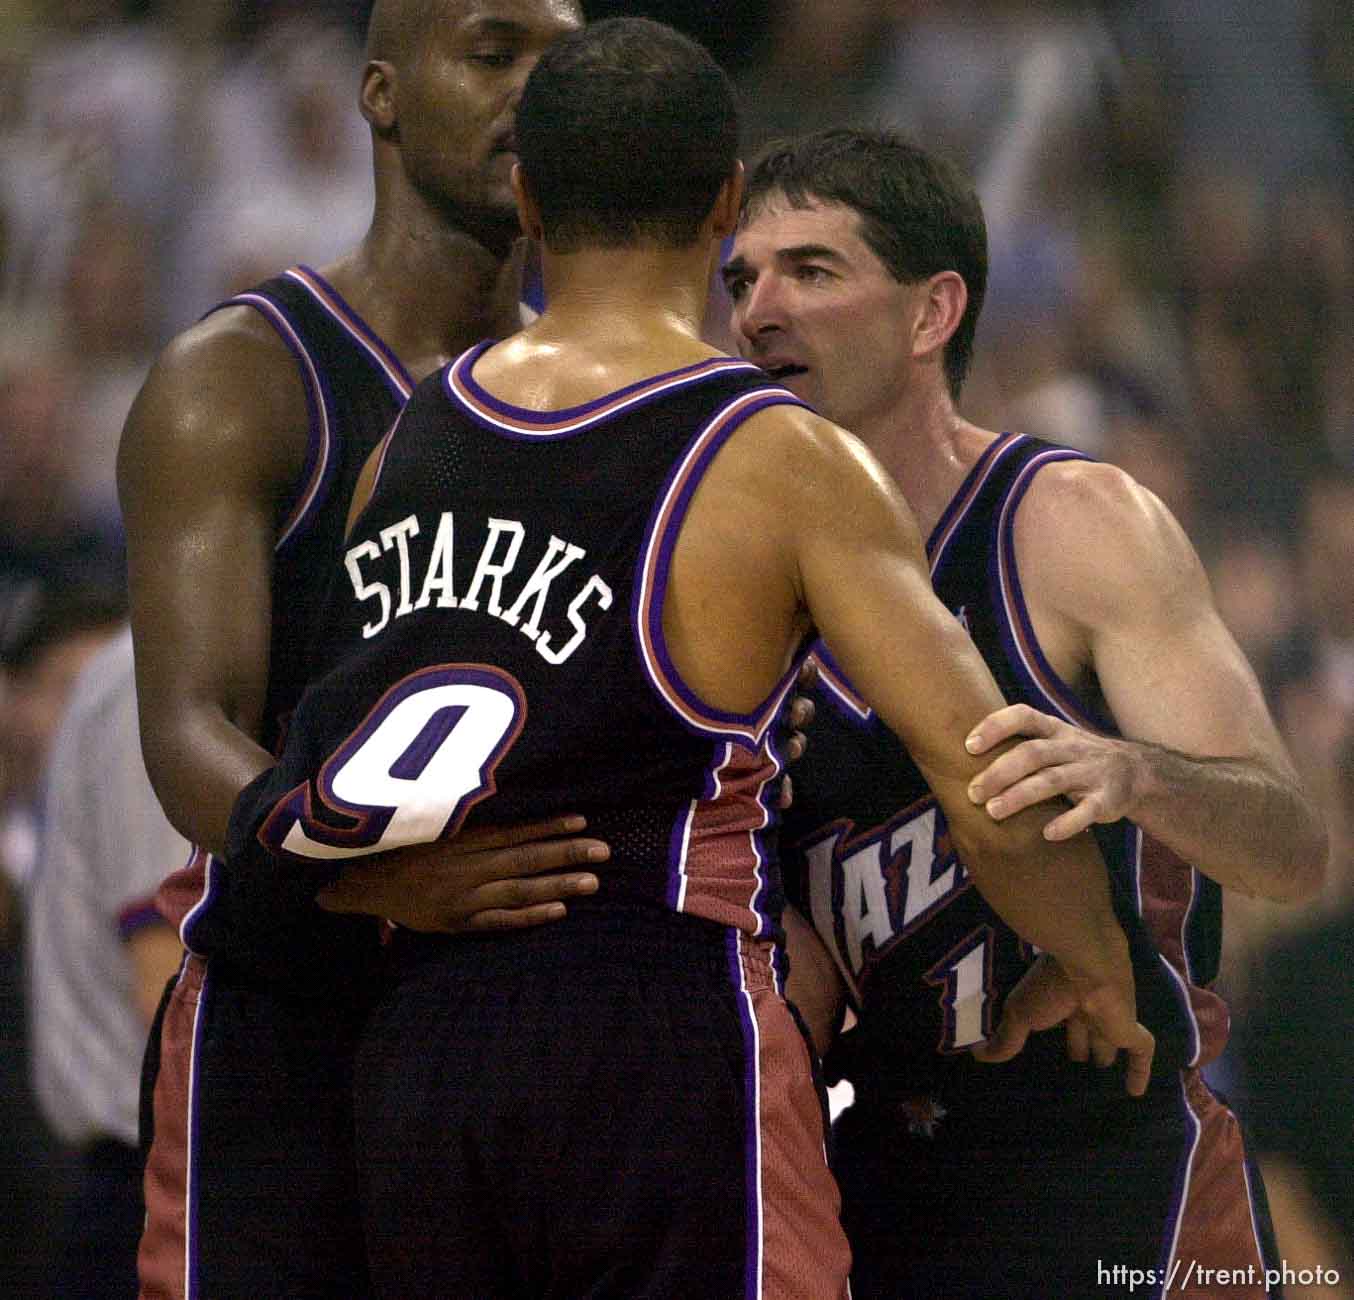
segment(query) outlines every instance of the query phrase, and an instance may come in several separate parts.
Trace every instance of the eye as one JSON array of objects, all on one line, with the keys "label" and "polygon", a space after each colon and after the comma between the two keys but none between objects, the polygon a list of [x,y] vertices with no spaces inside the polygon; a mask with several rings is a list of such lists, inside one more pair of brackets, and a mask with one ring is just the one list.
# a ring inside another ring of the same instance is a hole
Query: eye
[{"label": "eye", "polygon": [[514,48],[503,46],[493,46],[473,51],[470,55],[470,61],[484,67],[499,69],[508,68],[514,63],[517,57],[517,52]]},{"label": "eye", "polygon": [[826,268],[809,263],[804,263],[797,266],[795,270],[796,278],[802,282],[811,284],[823,282],[830,278],[830,273]]},{"label": "eye", "polygon": [[725,280],[725,287],[729,297],[732,301],[736,302],[745,294],[750,282],[749,278],[745,276],[736,276]]}]

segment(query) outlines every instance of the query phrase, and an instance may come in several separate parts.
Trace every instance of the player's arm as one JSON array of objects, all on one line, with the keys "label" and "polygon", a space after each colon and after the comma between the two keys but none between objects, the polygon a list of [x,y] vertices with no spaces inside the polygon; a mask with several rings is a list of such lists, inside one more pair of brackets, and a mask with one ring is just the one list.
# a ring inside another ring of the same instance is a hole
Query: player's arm
[{"label": "player's arm", "polygon": [[1048,823],[1045,833],[1052,840],[1076,834],[1092,823],[1128,818],[1225,887],[1274,900],[1296,902],[1320,891],[1327,857],[1327,838],[1321,815],[1304,792],[1275,728],[1254,673],[1216,611],[1203,568],[1182,529],[1158,499],[1114,467],[1074,462],[1041,470],[1016,517],[1016,543],[1022,583],[1036,620],[1090,666],[1125,740],[1094,734],[1020,704],[1002,709],[975,728],[972,752],[986,755],[993,744],[1021,737],[973,783],[971,796],[999,820],[1058,795],[1075,805]]},{"label": "player's arm", "polygon": [[176,970],[183,956],[183,949],[176,931],[166,923],[159,921],[138,928],[125,940],[134,978],[132,994],[135,1007],[144,1025],[149,1028],[155,1016],[167,982]]},{"label": "player's arm", "polygon": [[192,840],[217,853],[223,851],[231,807],[242,788],[273,761],[258,743],[269,667],[272,554],[282,511],[302,469],[308,434],[308,410],[297,366],[278,337],[246,307],[221,311],[179,337],[156,362],[127,419],[118,456],[118,486],[128,539],[129,583],[143,749],[153,785],[172,824]]},{"label": "player's arm", "polygon": [[816,931],[793,906],[786,905],[783,918],[789,962],[786,996],[798,1009],[809,1031],[819,1056],[825,1055],[839,1027],[845,1003],[845,984],[835,963]]},{"label": "player's arm", "polygon": [[1153,1046],[1151,1036],[1136,1020],[1134,987],[1126,939],[1114,916],[1104,862],[1089,834],[1052,844],[1041,836],[1047,810],[1029,809],[998,823],[968,799],[968,786],[982,765],[965,750],[964,740],[980,719],[1002,704],[1001,693],[971,640],[934,594],[914,517],[897,488],[860,443],[824,421],[796,412],[781,418],[800,427],[779,441],[780,482],[791,486],[778,518],[795,561],[800,596],[825,640],[866,699],[908,748],[945,812],[956,849],[986,899],[1013,929],[1054,956],[1072,981],[1083,1009],[1106,1041],[1129,1051],[1129,1090],[1139,1094],[1146,1086]]}]

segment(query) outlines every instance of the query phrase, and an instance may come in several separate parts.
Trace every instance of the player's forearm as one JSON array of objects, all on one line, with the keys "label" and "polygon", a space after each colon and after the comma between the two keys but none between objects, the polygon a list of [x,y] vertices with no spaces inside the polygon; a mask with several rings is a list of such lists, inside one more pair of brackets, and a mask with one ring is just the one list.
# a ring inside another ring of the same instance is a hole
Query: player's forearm
[{"label": "player's forearm", "polygon": [[1002,822],[999,834],[967,832],[950,824],[959,855],[988,904],[1023,938],[1054,956],[1078,985],[1111,983],[1124,979],[1128,960],[1127,941],[1113,911],[1106,867],[1092,836],[1086,832],[1063,842],[1049,843],[1041,835],[1048,811],[1035,808]]},{"label": "player's forearm", "polygon": [[243,730],[231,722],[219,709],[184,710],[175,718],[143,720],[143,749],[152,783],[171,825],[193,842],[219,856],[224,854],[231,811],[241,791],[262,771],[273,765],[274,759]]},{"label": "player's forearm", "polygon": [[826,1054],[841,1020],[845,991],[841,976],[821,940],[809,924],[793,907],[787,906],[783,915],[789,959],[789,973],[786,986],[786,998],[797,1007],[809,1031],[816,1049],[820,1055]]},{"label": "player's forearm", "polygon": [[1302,901],[1322,888],[1329,848],[1327,832],[1322,816],[1293,778],[1248,759],[1190,757],[1158,746],[1123,741],[1134,762],[1133,794],[1127,815],[1147,833],[1220,884],[1247,895],[1278,901]]}]

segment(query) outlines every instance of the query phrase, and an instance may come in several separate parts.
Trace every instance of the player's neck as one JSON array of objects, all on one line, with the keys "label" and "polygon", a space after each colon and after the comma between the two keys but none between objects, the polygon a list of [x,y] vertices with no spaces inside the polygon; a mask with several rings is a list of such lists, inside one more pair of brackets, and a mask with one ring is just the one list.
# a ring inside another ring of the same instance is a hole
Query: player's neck
[{"label": "player's neck", "polygon": [[497,288],[505,260],[474,237],[425,212],[405,215],[399,221],[377,219],[363,241],[352,253],[324,269],[337,288],[418,380],[480,339],[496,332]]},{"label": "player's neck", "polygon": [[901,488],[916,513],[923,537],[928,536],[984,450],[998,436],[963,419],[946,390],[933,388],[903,394],[890,406],[877,412],[855,429]]},{"label": "player's neck", "polygon": [[640,338],[670,334],[699,337],[705,314],[713,260],[708,250],[698,249],[591,249],[563,255],[542,251],[542,273],[547,309],[544,334],[561,337]]}]

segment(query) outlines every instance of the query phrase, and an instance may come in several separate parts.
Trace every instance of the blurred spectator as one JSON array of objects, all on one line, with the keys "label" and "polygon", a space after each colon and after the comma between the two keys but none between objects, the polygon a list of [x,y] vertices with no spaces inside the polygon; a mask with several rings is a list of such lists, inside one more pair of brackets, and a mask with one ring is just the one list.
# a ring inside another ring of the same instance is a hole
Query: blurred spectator
[{"label": "blurred spectator", "polygon": [[1225,5],[1198,4],[1195,0],[1127,0],[1104,7],[1123,46],[1125,67],[1163,103],[1171,121],[1175,167],[1189,167],[1206,159],[1217,171],[1256,178],[1266,189],[1290,183],[1295,176],[1316,171],[1334,173],[1347,166],[1326,98],[1319,92],[1309,52],[1314,13],[1325,7],[1334,51],[1332,64],[1349,55],[1349,6],[1322,0],[1233,0]]},{"label": "blurred spectator", "polygon": [[38,1278],[46,1280],[49,1213],[63,1170],[59,1154],[35,1115],[28,1088],[26,1035],[19,953],[23,923],[23,901],[40,838],[40,789],[50,745],[76,674],[124,617],[121,593],[34,585],[0,617],[0,896],[7,900],[8,929],[0,935],[0,1295],[37,1295]]},{"label": "blurred spectator", "polygon": [[115,484],[115,460],[122,426],[143,380],[157,341],[156,316],[158,300],[151,254],[154,243],[150,229],[130,210],[103,203],[84,212],[69,255],[60,297],[63,346],[71,360],[70,384],[73,449],[66,476],[83,514],[113,530],[120,527]]},{"label": "blurred spectator", "polygon": [[[1277,580],[1293,593],[1288,599],[1273,591],[1270,613],[1280,619],[1267,643],[1266,684],[1278,724],[1305,785],[1319,801],[1325,813],[1332,845],[1330,870],[1322,897],[1304,909],[1282,909],[1254,900],[1235,899],[1227,913],[1223,977],[1230,999],[1242,1020],[1254,999],[1266,997],[1263,968],[1269,946],[1332,909],[1354,905],[1354,818],[1346,795],[1354,725],[1354,570],[1354,473],[1330,472],[1314,477],[1307,490],[1288,568]],[[1257,635],[1265,612],[1260,575],[1253,570],[1247,587],[1234,593],[1233,610],[1245,601],[1256,614]],[[1271,566],[1276,540],[1254,541],[1270,550]]]},{"label": "blurred spectator", "polygon": [[79,473],[82,461],[74,414],[76,390],[73,367],[53,350],[0,356],[0,618],[15,595],[36,580],[70,584],[80,580],[112,587],[121,581],[123,564],[120,524],[88,515],[79,497]]},{"label": "blurred spectator", "polygon": [[[1275,943],[1265,955],[1254,1001],[1238,1025],[1239,1059],[1245,1063],[1247,1109],[1270,1194],[1281,1255],[1295,1268],[1321,1266],[1341,1272],[1345,1287],[1312,1289],[1311,1296],[1354,1295],[1354,1183],[1349,1164],[1354,1145],[1354,1111],[1349,1104],[1349,1081],[1354,1078],[1354,1041],[1349,1030],[1354,1021],[1354,898],[1334,914]],[[1354,822],[1354,735],[1349,734],[1337,760],[1345,820]],[[1352,865],[1347,857],[1342,865],[1347,877]]]},{"label": "blurred spectator", "polygon": [[1350,773],[1341,767],[1349,759],[1348,739],[1354,735],[1354,547],[1354,472],[1330,472],[1311,481],[1302,512],[1298,549],[1302,602],[1302,624],[1289,644],[1289,658],[1279,690],[1279,715],[1297,762],[1306,769],[1309,787],[1325,801],[1341,870],[1333,871],[1328,892],[1332,899],[1354,899],[1354,821],[1349,800],[1342,798]]},{"label": "blurred spectator", "polygon": [[[165,164],[171,156],[179,78],[172,47],[156,24],[127,22],[129,6],[117,0],[69,0],[46,8],[44,39],[35,43],[28,67],[25,129],[39,149],[36,166],[61,196],[60,207],[51,211],[34,202],[36,195],[23,194],[18,212],[54,245],[43,271],[47,290],[52,291],[64,272],[64,255],[74,234],[71,222],[91,197],[109,195],[134,212],[153,229],[164,228],[171,213],[172,192],[166,185]],[[50,223],[59,218],[61,226],[54,241]]]},{"label": "blurred spectator", "polygon": [[36,855],[40,796],[48,752],[74,680],[90,655],[102,645],[126,612],[122,590],[34,583],[13,603],[0,624],[0,679],[4,686],[4,714],[0,721],[0,874],[21,890],[27,887]]},{"label": "blurred spectator", "polygon": [[178,937],[156,912],[153,899],[162,877],[188,860],[188,844],[167,822],[149,784],[141,755],[130,631],[125,628],[84,665],[52,749],[41,850],[29,900],[26,939],[33,1089],[48,1126],[76,1153],[74,1185],[59,1223],[53,1295],[130,1300],[136,1293],[135,1254],[144,1217],[138,1140],[139,1078],[146,1036],[166,983],[182,956]]},{"label": "blurred spectator", "polygon": [[174,243],[171,308],[176,329],[194,319],[216,302],[295,261],[327,262],[361,241],[369,223],[373,198],[366,131],[350,89],[358,80],[360,49],[339,29],[297,20],[268,27],[240,57],[226,62],[190,109],[198,128],[199,172],[194,193],[184,195],[185,211]]},{"label": "blurred spectator", "polygon": [[878,119],[889,82],[889,57],[902,6],[895,0],[782,0],[775,8],[764,39],[752,47],[753,57],[736,79],[743,149],[750,157],[775,138],[833,126],[862,125]]},{"label": "blurred spectator", "polygon": [[1207,559],[1219,612],[1258,675],[1278,716],[1275,697],[1289,642],[1294,634],[1298,608],[1297,575],[1289,547],[1272,534],[1244,523],[1214,540]]},{"label": "blurred spectator", "polygon": [[1347,162],[1354,163],[1354,41],[1351,37],[1351,16],[1347,0],[1312,0],[1310,22],[1307,32],[1307,50],[1311,63],[1314,84],[1327,109],[1346,150]]}]

